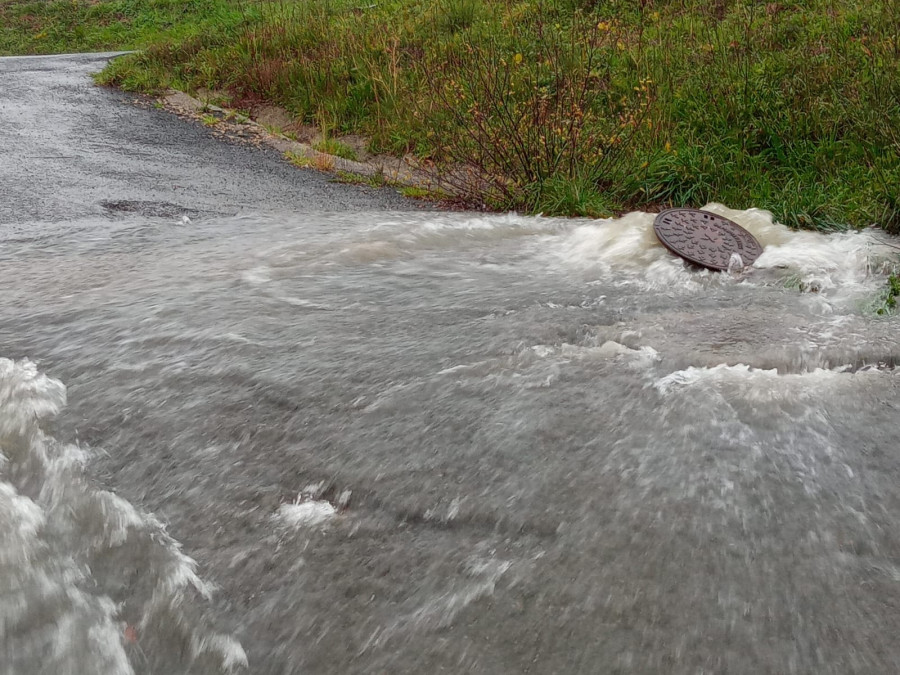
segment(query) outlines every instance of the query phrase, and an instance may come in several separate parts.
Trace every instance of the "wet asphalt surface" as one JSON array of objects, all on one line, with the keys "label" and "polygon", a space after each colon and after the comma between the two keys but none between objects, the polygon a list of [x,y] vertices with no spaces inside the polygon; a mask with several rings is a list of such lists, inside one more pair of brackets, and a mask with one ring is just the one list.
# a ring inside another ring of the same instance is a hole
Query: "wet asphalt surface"
[{"label": "wet asphalt surface", "polygon": [[146,208],[148,216],[202,213],[232,216],[243,209],[368,210],[403,210],[419,207],[393,190],[334,184],[328,175],[310,170],[298,171],[271,149],[224,142],[205,127],[153,108],[149,101],[111,89],[94,86],[89,75],[102,69],[110,53],[60,56],[0,58],[0,225],[76,220],[101,214],[116,218],[118,208],[127,213]]}]

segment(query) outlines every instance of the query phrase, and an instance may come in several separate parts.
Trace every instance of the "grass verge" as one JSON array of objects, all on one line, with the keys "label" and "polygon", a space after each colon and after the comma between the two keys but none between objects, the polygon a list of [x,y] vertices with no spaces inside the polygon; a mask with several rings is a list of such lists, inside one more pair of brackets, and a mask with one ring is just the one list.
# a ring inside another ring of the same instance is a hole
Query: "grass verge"
[{"label": "grass verge", "polygon": [[900,8],[891,0],[464,0],[386,0],[372,5],[351,0],[282,0],[255,2],[232,0],[112,0],[36,3],[0,0],[0,52],[145,47],[142,53],[114,61],[99,79],[127,89],[152,92],[170,87],[227,92],[235,108],[270,102],[286,108],[300,123],[314,124],[332,134],[359,133],[371,138],[372,152],[412,153],[454,182],[472,200],[497,208],[570,215],[598,216],[637,207],[702,204],[716,199],[736,208],[762,207],[792,226],[823,229],[879,224],[889,231],[900,232]]},{"label": "grass verge", "polygon": [[[190,40],[211,32],[237,32],[245,25],[245,17],[236,4],[216,0],[0,0],[0,56],[140,49],[162,40],[179,41]],[[154,86],[159,80],[146,78],[146,87]]]}]

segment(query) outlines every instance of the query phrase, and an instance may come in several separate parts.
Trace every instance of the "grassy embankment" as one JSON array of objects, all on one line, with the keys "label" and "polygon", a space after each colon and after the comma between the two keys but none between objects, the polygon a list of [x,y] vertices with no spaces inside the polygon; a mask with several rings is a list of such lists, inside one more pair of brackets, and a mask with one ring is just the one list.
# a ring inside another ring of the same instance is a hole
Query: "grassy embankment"
[{"label": "grassy embankment", "polygon": [[496,208],[578,215],[599,215],[641,206],[698,205],[715,200],[736,208],[755,206],[771,209],[782,222],[801,227],[824,228],[876,224],[900,232],[900,8],[894,0],[594,0],[381,0],[281,0],[273,3],[230,0],[112,0],[35,3],[0,0],[0,53],[143,46],[143,54],[116,60],[100,81],[150,93],[167,87],[222,90],[235,108],[263,101],[283,106],[302,122],[315,124],[330,134],[364,133],[376,152],[412,153],[441,167],[458,167],[454,174],[476,199]]},{"label": "grassy embankment", "polygon": [[205,32],[227,30],[240,30],[242,15],[233,4],[219,0],[30,0],[0,0],[0,55],[44,54],[95,51],[141,49],[161,40],[182,40]]}]

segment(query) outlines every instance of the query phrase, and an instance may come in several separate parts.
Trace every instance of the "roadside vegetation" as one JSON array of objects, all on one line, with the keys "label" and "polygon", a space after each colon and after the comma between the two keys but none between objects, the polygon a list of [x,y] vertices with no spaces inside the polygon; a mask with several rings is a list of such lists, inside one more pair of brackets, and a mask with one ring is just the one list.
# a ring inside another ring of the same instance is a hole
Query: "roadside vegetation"
[{"label": "roadside vegetation", "polygon": [[0,0],[0,55],[21,55],[140,49],[160,40],[181,40],[210,31],[240,31],[243,18],[237,7],[221,0],[48,0]]},{"label": "roadside vegetation", "polygon": [[734,208],[762,207],[792,226],[823,229],[877,225],[900,233],[900,4],[891,0],[521,0],[285,0],[256,2],[232,0],[112,0],[35,3],[0,0],[0,51],[23,52],[142,47],[142,53],[113,61],[99,81],[150,94],[168,88],[218,91],[232,107],[245,109],[262,102],[285,107],[300,123],[316,125],[328,139],[351,133],[366,135],[374,153],[412,154],[439,172],[471,201],[499,209],[595,216],[634,208],[723,202]]},{"label": "roadside vegetation", "polygon": [[888,277],[887,288],[883,290],[881,295],[876,302],[876,306],[875,313],[879,315],[886,315],[896,313],[898,306],[898,298],[900,298],[900,276],[893,274]]}]

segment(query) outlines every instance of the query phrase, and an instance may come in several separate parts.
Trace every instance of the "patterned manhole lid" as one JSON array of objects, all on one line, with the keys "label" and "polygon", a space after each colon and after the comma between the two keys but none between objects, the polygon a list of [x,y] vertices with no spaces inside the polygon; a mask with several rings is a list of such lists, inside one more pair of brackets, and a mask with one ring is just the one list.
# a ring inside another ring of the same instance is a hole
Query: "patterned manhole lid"
[{"label": "patterned manhole lid", "polygon": [[727,270],[733,253],[738,253],[744,266],[752,265],[762,252],[762,248],[753,235],[736,223],[716,214],[696,209],[678,208],[661,212],[655,219],[654,228],[657,237],[664,246],[672,252],[693,263],[714,270]]}]

